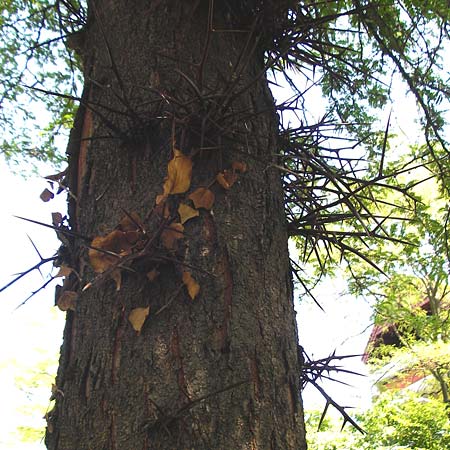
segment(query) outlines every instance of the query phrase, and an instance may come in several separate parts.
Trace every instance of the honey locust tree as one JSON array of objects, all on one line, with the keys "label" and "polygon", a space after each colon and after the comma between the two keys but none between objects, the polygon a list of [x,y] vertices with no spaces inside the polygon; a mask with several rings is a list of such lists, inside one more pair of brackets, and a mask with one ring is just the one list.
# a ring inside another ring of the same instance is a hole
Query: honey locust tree
[{"label": "honey locust tree", "polygon": [[[67,277],[55,295],[58,306],[68,314],[54,392],[55,408],[47,416],[46,444],[49,449],[251,449],[299,449],[306,448],[300,394],[301,362],[298,353],[287,236],[301,236],[306,254],[322,251],[352,252],[346,238],[364,234],[380,238],[387,237],[377,210],[376,187],[389,185],[394,173],[384,173],[385,146],[382,132],[378,132],[370,112],[389,103],[391,76],[400,73],[422,110],[427,146],[423,156],[433,160],[441,174],[447,157],[441,112],[448,95],[440,59],[448,33],[446,1],[322,1],[104,0],[8,1],[2,7],[2,93],[5,155],[51,156],[56,132],[72,126],[67,149],[68,169],[48,180],[68,192],[69,216],[53,215],[53,226],[64,243],[54,260]],[[41,152],[28,127],[40,119],[26,101],[41,99],[50,111],[49,124],[39,133]],[[315,123],[306,109],[307,91],[316,84],[322,87],[325,116]],[[277,106],[269,89],[268,76],[283,80],[292,88],[292,97]],[[335,222],[348,224],[343,233],[332,227]],[[80,72],[83,85],[82,95],[76,92]],[[11,108],[21,112],[12,123]],[[392,188],[404,194],[405,188],[392,183]],[[378,163],[377,172],[366,170]],[[71,113],[79,105],[72,124]]]}]

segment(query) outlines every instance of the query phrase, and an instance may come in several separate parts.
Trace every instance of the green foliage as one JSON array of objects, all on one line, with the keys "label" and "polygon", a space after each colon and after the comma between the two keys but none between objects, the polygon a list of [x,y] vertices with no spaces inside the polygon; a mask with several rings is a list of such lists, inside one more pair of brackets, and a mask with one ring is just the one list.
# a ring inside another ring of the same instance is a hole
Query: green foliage
[{"label": "green foliage", "polygon": [[[78,63],[63,44],[66,35],[73,33],[83,24],[85,13],[78,1],[60,1],[54,2],[45,0],[35,1],[10,0],[2,3],[0,10],[0,128],[2,132],[0,151],[6,159],[13,162],[19,159],[33,159],[39,161],[51,161],[58,164],[65,158],[61,152],[61,141],[57,141],[59,136],[67,136],[76,103],[70,96],[76,94],[80,79]],[[70,97],[63,97],[52,93],[66,94]]]},{"label": "green foliage", "polygon": [[442,450],[450,447],[450,425],[447,408],[442,402],[432,399],[422,397],[412,392],[397,394],[386,392],[379,396],[374,402],[370,409],[357,415],[358,422],[367,434],[362,434],[350,427],[345,427],[342,431],[339,421],[329,418],[324,421],[321,430],[316,430],[321,415],[320,411],[310,411],[305,413],[308,444],[309,450],[346,450],[350,449],[369,450]]},{"label": "green foliage", "polygon": [[367,431],[366,435],[357,438],[354,448],[372,450],[392,450],[396,449],[415,450],[441,450],[450,447],[450,424],[447,409],[441,402],[431,399],[425,399],[413,393],[406,393],[400,397],[387,393],[380,396],[374,404],[370,411],[361,415],[360,420],[363,428]]},{"label": "green foliage", "polygon": [[318,427],[322,413],[321,411],[305,411],[305,425],[307,432],[307,441],[309,450],[341,450],[355,448],[353,445],[356,439],[356,435],[352,433],[348,427],[341,431],[341,425],[334,417],[326,416],[323,420],[319,431]]}]

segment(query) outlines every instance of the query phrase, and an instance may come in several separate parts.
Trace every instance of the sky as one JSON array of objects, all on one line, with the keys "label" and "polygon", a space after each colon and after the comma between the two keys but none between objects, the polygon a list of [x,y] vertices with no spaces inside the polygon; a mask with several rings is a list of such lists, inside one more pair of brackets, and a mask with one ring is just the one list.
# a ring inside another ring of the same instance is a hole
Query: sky
[{"label": "sky", "polygon": [[[56,368],[54,363],[45,370],[49,372],[41,377],[48,382],[47,386],[35,391],[35,395],[31,398],[16,384],[28,373],[33,371],[44,372],[38,364],[48,358],[56,360],[61,342],[64,319],[64,314],[53,307],[54,301],[54,283],[45,290],[38,294],[21,307],[15,308],[45,281],[38,271],[25,277],[10,288],[0,294],[0,418],[0,449],[28,450],[46,448],[42,445],[21,445],[15,432],[19,425],[44,425],[42,411],[32,411],[35,403],[46,405],[50,394],[50,388]],[[35,176],[24,179],[21,175],[13,175],[4,162],[0,160],[0,190],[1,194],[0,223],[0,247],[2,254],[0,261],[0,286],[4,285],[12,279],[11,275],[21,272],[37,263],[40,259],[28,237],[29,235],[44,258],[52,256],[59,245],[54,232],[48,229],[19,220],[14,215],[26,217],[51,224],[51,211],[64,211],[65,195],[45,204],[38,197],[47,184],[43,178]],[[43,266],[42,272],[45,278],[51,268]],[[44,175],[50,175],[52,170],[42,168]]]}]

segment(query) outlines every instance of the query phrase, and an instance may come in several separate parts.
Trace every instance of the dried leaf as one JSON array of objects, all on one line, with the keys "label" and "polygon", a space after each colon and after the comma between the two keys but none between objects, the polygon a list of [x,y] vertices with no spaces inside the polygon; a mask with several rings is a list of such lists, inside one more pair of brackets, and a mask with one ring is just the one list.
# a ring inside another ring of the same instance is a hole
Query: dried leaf
[{"label": "dried leaf", "polygon": [[149,313],[149,307],[143,308],[144,307],[140,307],[133,309],[130,313],[128,319],[130,322],[133,328],[137,333],[139,335],[147,317]]},{"label": "dried leaf", "polygon": [[188,291],[188,293],[193,301],[198,294],[200,290],[200,286],[195,280],[192,276],[190,272],[184,271],[182,276],[182,280],[186,287]]},{"label": "dried leaf", "polygon": [[170,214],[169,208],[168,207],[166,203],[167,197],[167,195],[161,194],[156,197],[155,206],[154,210],[156,214],[158,214],[160,217],[169,218]]},{"label": "dried leaf", "polygon": [[55,227],[59,227],[61,224],[63,220],[63,217],[61,213],[57,212],[53,212],[52,214],[51,212],[52,219],[52,223]]},{"label": "dried leaf", "polygon": [[59,270],[57,274],[56,273],[55,278],[60,277],[65,277],[69,276],[73,269],[65,265],[61,265]]},{"label": "dried leaf", "polygon": [[74,311],[75,309],[76,302],[78,295],[76,292],[72,291],[64,291],[58,299],[57,301],[57,305],[60,310],[63,311],[71,310]]},{"label": "dried leaf", "polygon": [[67,169],[57,174],[46,176],[44,177],[45,179],[57,182],[61,182],[63,180],[67,173]]},{"label": "dried leaf", "polygon": [[124,216],[119,223],[119,225],[117,226],[117,230],[118,229],[125,232],[129,232],[133,231],[134,232],[139,230],[143,230],[144,228],[143,224],[138,214],[134,212]]},{"label": "dried leaf", "polygon": [[155,202],[155,203],[157,206],[161,204],[162,203],[164,203],[167,198],[167,195],[161,194],[159,195],[157,195]]},{"label": "dried leaf", "polygon": [[193,201],[194,205],[196,209],[203,208],[209,210],[211,209],[214,203],[215,197],[214,193],[210,190],[203,187],[200,187],[190,194],[188,198]]},{"label": "dried leaf", "polygon": [[151,283],[152,282],[156,280],[155,279],[159,276],[160,272],[155,269],[154,269],[147,273],[147,277]]},{"label": "dried leaf", "polygon": [[234,184],[237,180],[238,178],[237,174],[233,171],[228,170],[224,170],[224,171],[219,173],[216,177],[216,181],[225,189],[230,189]]},{"label": "dried leaf", "polygon": [[233,171],[236,171],[240,173],[244,173],[247,172],[247,164],[244,162],[233,161],[232,166]]},{"label": "dried leaf", "polygon": [[180,223],[171,223],[161,234],[161,240],[164,247],[168,250],[176,251],[177,247],[177,241],[183,237],[184,226]]},{"label": "dried leaf", "polygon": [[60,389],[58,387],[55,383],[52,383],[51,388],[51,392],[50,401],[54,400],[56,399],[58,395],[62,397],[64,397],[64,392]]},{"label": "dried leaf", "polygon": [[[89,257],[92,268],[97,273],[101,273],[116,265],[120,256],[124,256],[131,253],[131,250],[135,242],[135,236],[133,233],[130,237],[129,232],[126,233],[119,230],[115,230],[103,237],[95,237],[92,242],[89,251]],[[99,249],[116,254],[117,256],[99,251],[94,249]]]},{"label": "dried leaf", "polygon": [[110,276],[114,281],[116,285],[116,291],[120,291],[122,279],[121,272],[119,269],[116,269],[112,271]]},{"label": "dried leaf", "polygon": [[199,217],[199,211],[196,210],[185,204],[181,203],[178,208],[178,212],[180,217],[180,221],[182,225],[183,224],[189,220],[195,217]]},{"label": "dried leaf", "polygon": [[53,418],[52,416],[54,412],[54,408],[51,410],[46,412],[44,416],[46,423],[47,432],[51,435],[54,431]]},{"label": "dried leaf", "polygon": [[183,154],[180,150],[174,149],[174,154],[173,158],[168,165],[168,174],[163,187],[163,195],[180,194],[185,192],[189,189],[192,175],[192,162],[190,158]]},{"label": "dried leaf", "polygon": [[43,202],[47,202],[54,198],[54,194],[48,189],[47,188],[40,194],[40,198]]}]

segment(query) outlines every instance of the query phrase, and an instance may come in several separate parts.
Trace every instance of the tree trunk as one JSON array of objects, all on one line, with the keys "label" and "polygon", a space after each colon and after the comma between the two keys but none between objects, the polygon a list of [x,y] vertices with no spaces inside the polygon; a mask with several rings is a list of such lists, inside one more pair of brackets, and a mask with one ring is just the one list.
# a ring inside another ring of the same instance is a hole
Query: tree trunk
[{"label": "tree trunk", "polygon": [[[84,239],[73,239],[69,244],[69,264],[74,270],[65,284],[66,291],[77,292],[77,300],[68,313],[55,392],[56,406],[49,416],[45,443],[50,450],[233,449],[306,449],[300,393],[296,330],[280,174],[274,167],[277,144],[277,117],[264,74],[263,48],[251,16],[239,23],[226,7],[202,0],[98,0],[90,2],[88,23],[82,37],[82,56],[86,86],[69,145],[70,227],[85,237],[110,236],[112,231],[126,233],[123,218],[132,215],[135,236],[133,246],[116,248],[119,258],[87,248]],[[182,202],[194,206],[187,197],[199,187],[209,188],[216,196],[212,208],[197,207],[199,215],[185,222],[182,239],[167,243],[167,229],[180,220],[177,209]],[[193,163],[191,184],[188,192],[171,193],[169,161],[177,154]],[[129,322],[132,310],[149,307],[149,314],[139,332]],[[93,253],[111,262],[106,273],[94,272]],[[188,288],[186,272],[200,285],[197,297]],[[92,246],[112,250],[95,240]],[[223,184],[214,181],[219,173]],[[150,282],[148,274],[159,275]]]}]

